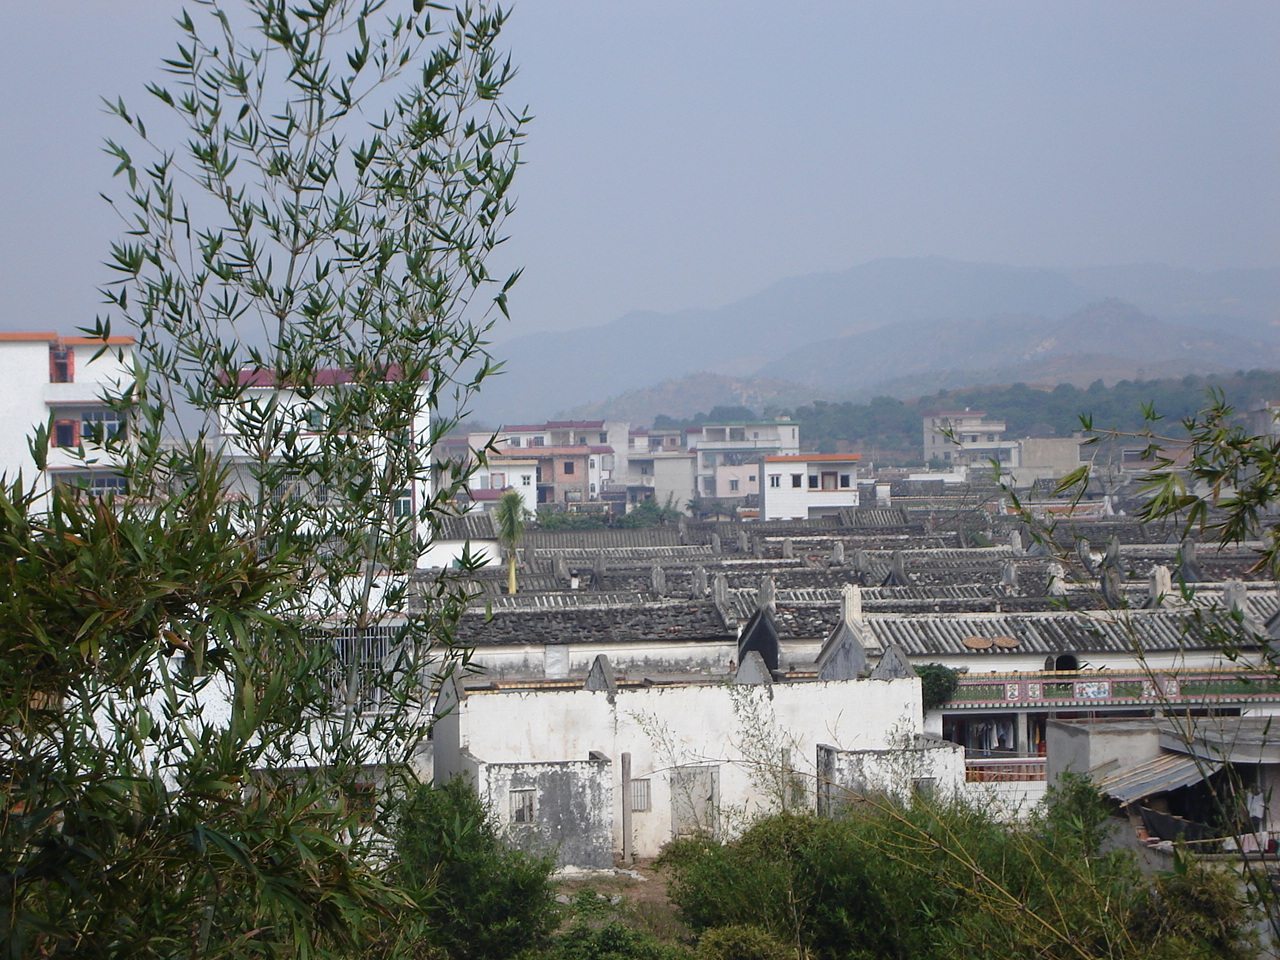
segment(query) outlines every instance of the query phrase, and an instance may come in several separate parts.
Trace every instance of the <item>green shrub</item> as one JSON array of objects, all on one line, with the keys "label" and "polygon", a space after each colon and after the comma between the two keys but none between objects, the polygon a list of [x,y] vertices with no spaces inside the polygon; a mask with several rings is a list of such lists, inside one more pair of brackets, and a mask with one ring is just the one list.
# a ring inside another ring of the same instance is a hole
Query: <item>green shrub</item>
[{"label": "green shrub", "polygon": [[1030,827],[1005,825],[964,804],[864,805],[837,819],[783,815],[758,822],[734,843],[688,841],[671,845],[660,862],[671,873],[670,896],[686,923],[706,939],[713,929],[750,926],[774,943],[795,944],[802,955],[822,958],[944,960],[973,957],[1107,957],[1113,960],[1220,956],[1237,960],[1250,955],[1245,934],[1247,912],[1226,882],[1203,878],[1145,881],[1130,854],[1097,852],[1105,811],[1087,782],[1066,784],[1040,821]]},{"label": "green shrub", "polygon": [[795,949],[755,927],[743,925],[734,925],[708,930],[699,941],[695,956],[699,960],[795,960],[797,954]]},{"label": "green shrub", "polygon": [[663,944],[651,935],[628,927],[618,920],[611,920],[597,926],[582,922],[575,923],[569,930],[555,938],[553,945],[540,955],[540,960],[688,960],[689,953],[681,947]]},{"label": "green shrub", "polygon": [[1224,960],[1244,960],[1258,955],[1256,938],[1241,934],[1247,929],[1248,911],[1236,877],[1197,863],[1180,860],[1176,874],[1156,878],[1146,895],[1139,900],[1130,922],[1130,931],[1137,942],[1151,945],[1150,960],[1182,960],[1186,958],[1220,958]]},{"label": "green shrub", "polygon": [[921,677],[923,707],[926,711],[936,709],[951,701],[957,692],[959,684],[957,672],[941,663],[928,663],[916,667],[916,672]]},{"label": "green shrub", "polygon": [[460,777],[441,786],[421,785],[406,799],[399,813],[396,836],[394,869],[398,879],[415,894],[421,912],[422,928],[419,941],[440,949],[455,960],[504,960],[546,944],[560,917],[550,876],[554,865],[551,858],[537,857],[504,846],[475,791]]}]

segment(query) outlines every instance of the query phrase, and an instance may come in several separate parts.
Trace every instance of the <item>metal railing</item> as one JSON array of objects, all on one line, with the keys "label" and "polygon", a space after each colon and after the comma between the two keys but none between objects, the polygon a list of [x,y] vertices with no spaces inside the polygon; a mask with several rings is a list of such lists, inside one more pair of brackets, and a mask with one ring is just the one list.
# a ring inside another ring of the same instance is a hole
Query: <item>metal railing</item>
[{"label": "metal railing", "polygon": [[968,708],[1014,707],[1034,705],[1077,705],[1191,702],[1204,700],[1237,702],[1280,701],[1280,675],[1254,669],[1190,669],[1173,672],[1123,671],[1054,671],[960,676],[958,689],[948,706]]},{"label": "metal railing", "polygon": [[1046,759],[1042,757],[1025,757],[1021,758],[972,759],[966,760],[966,782],[1026,782],[1046,780]]}]

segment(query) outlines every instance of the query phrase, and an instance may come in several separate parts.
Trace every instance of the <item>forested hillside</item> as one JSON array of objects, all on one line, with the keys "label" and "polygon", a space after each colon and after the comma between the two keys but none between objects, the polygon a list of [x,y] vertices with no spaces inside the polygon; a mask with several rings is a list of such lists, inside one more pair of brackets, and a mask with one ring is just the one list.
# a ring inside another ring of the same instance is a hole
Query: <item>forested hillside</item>
[{"label": "forested hillside", "polygon": [[655,427],[689,426],[716,419],[748,419],[748,414],[785,415],[800,422],[802,445],[807,449],[833,453],[841,443],[863,448],[917,455],[921,445],[921,418],[927,410],[975,408],[1007,421],[1009,436],[1068,436],[1081,427],[1081,415],[1090,416],[1096,429],[1136,430],[1142,426],[1143,405],[1152,406],[1175,429],[1180,420],[1205,407],[1209,390],[1221,390],[1229,403],[1243,411],[1263,400],[1280,400],[1280,373],[1271,371],[1243,371],[1230,376],[1188,377],[1151,380],[1124,380],[1108,388],[1099,381],[1084,389],[1063,383],[1051,390],[1036,389],[1021,383],[1006,387],[981,387],[939,392],[908,401],[879,396],[866,403],[817,401],[793,408],[768,408],[757,412],[742,407],[718,409],[686,419],[657,417]]}]

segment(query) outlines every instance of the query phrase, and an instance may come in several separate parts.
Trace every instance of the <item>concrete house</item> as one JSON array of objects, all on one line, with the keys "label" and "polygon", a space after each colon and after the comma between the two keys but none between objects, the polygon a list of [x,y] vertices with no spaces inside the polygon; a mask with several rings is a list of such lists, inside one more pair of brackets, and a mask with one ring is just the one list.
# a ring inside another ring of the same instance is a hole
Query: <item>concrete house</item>
[{"label": "concrete house", "polygon": [[966,464],[994,460],[1002,464],[1013,465],[1017,441],[1005,439],[1006,425],[1004,421],[990,417],[983,411],[966,409],[962,411],[937,410],[925,413],[923,417],[923,449],[926,462],[937,460],[945,464]]},{"label": "concrete house", "polygon": [[765,520],[799,520],[838,516],[842,509],[853,509],[859,505],[857,474],[859,454],[824,454],[808,453],[802,454],[765,456],[758,463],[757,469],[764,477],[760,501],[760,519]]},{"label": "concrete house", "polygon": [[[103,397],[120,396],[131,387],[134,377],[133,338],[114,336],[107,341],[77,336],[65,337],[52,332],[0,333],[0,372],[4,385],[0,400],[0,470],[10,482],[21,472],[27,481],[37,480],[45,491],[56,483],[72,483],[86,487],[91,493],[122,492],[126,483],[115,469],[116,463],[94,439],[128,429],[116,412],[108,409]],[[41,425],[50,428],[46,471],[38,477],[28,440]]]},{"label": "concrete house", "polygon": [[688,447],[696,452],[696,495],[708,499],[731,499],[759,495],[758,463],[762,455],[794,454],[799,452],[799,425],[787,419],[779,420],[708,424],[687,429]]},{"label": "concrete house", "polygon": [[731,834],[735,825],[762,812],[790,807],[814,808],[820,744],[858,774],[824,791],[849,800],[855,791],[893,791],[897,772],[915,770],[944,789],[959,789],[963,766],[958,747],[933,743],[927,752],[916,747],[922,732],[919,678],[777,681],[754,652],[738,667],[738,683],[682,681],[618,683],[603,656],[594,663],[585,683],[509,684],[464,691],[454,683],[442,694],[433,731],[436,780],[462,775],[469,777],[509,838],[517,844],[557,852],[561,866],[612,867],[616,855],[654,856],[673,836]]}]

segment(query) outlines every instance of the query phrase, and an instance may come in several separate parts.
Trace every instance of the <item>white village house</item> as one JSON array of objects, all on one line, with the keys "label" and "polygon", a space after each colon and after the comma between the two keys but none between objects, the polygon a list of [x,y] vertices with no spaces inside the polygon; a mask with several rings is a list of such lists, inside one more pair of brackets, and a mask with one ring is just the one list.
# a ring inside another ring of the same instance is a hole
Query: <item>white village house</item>
[{"label": "white village house", "polygon": [[[0,472],[11,482],[20,470],[27,481],[37,480],[44,491],[58,482],[84,484],[92,493],[123,489],[124,481],[116,470],[117,462],[94,442],[95,438],[113,435],[126,428],[116,411],[109,409],[104,397],[121,395],[133,384],[133,338],[116,335],[106,340],[44,332],[0,333],[0,382],[5,383],[0,395]],[[29,444],[38,427],[49,427],[47,468],[39,478]]]},{"label": "white village house", "polygon": [[[433,734],[435,779],[467,776],[510,840],[533,849],[556,851],[561,866],[611,868],[617,856],[655,856],[673,836],[728,836],[758,814],[786,808],[811,809],[821,800],[829,807],[867,792],[903,793],[927,783],[928,791],[959,791],[965,778],[962,748],[923,736],[920,683],[916,676],[776,683],[759,652],[748,653],[733,682],[617,683],[605,657],[598,657],[585,683],[506,685],[464,692],[454,683],[441,692]],[[844,778],[837,782],[819,780],[820,769]]]}]

